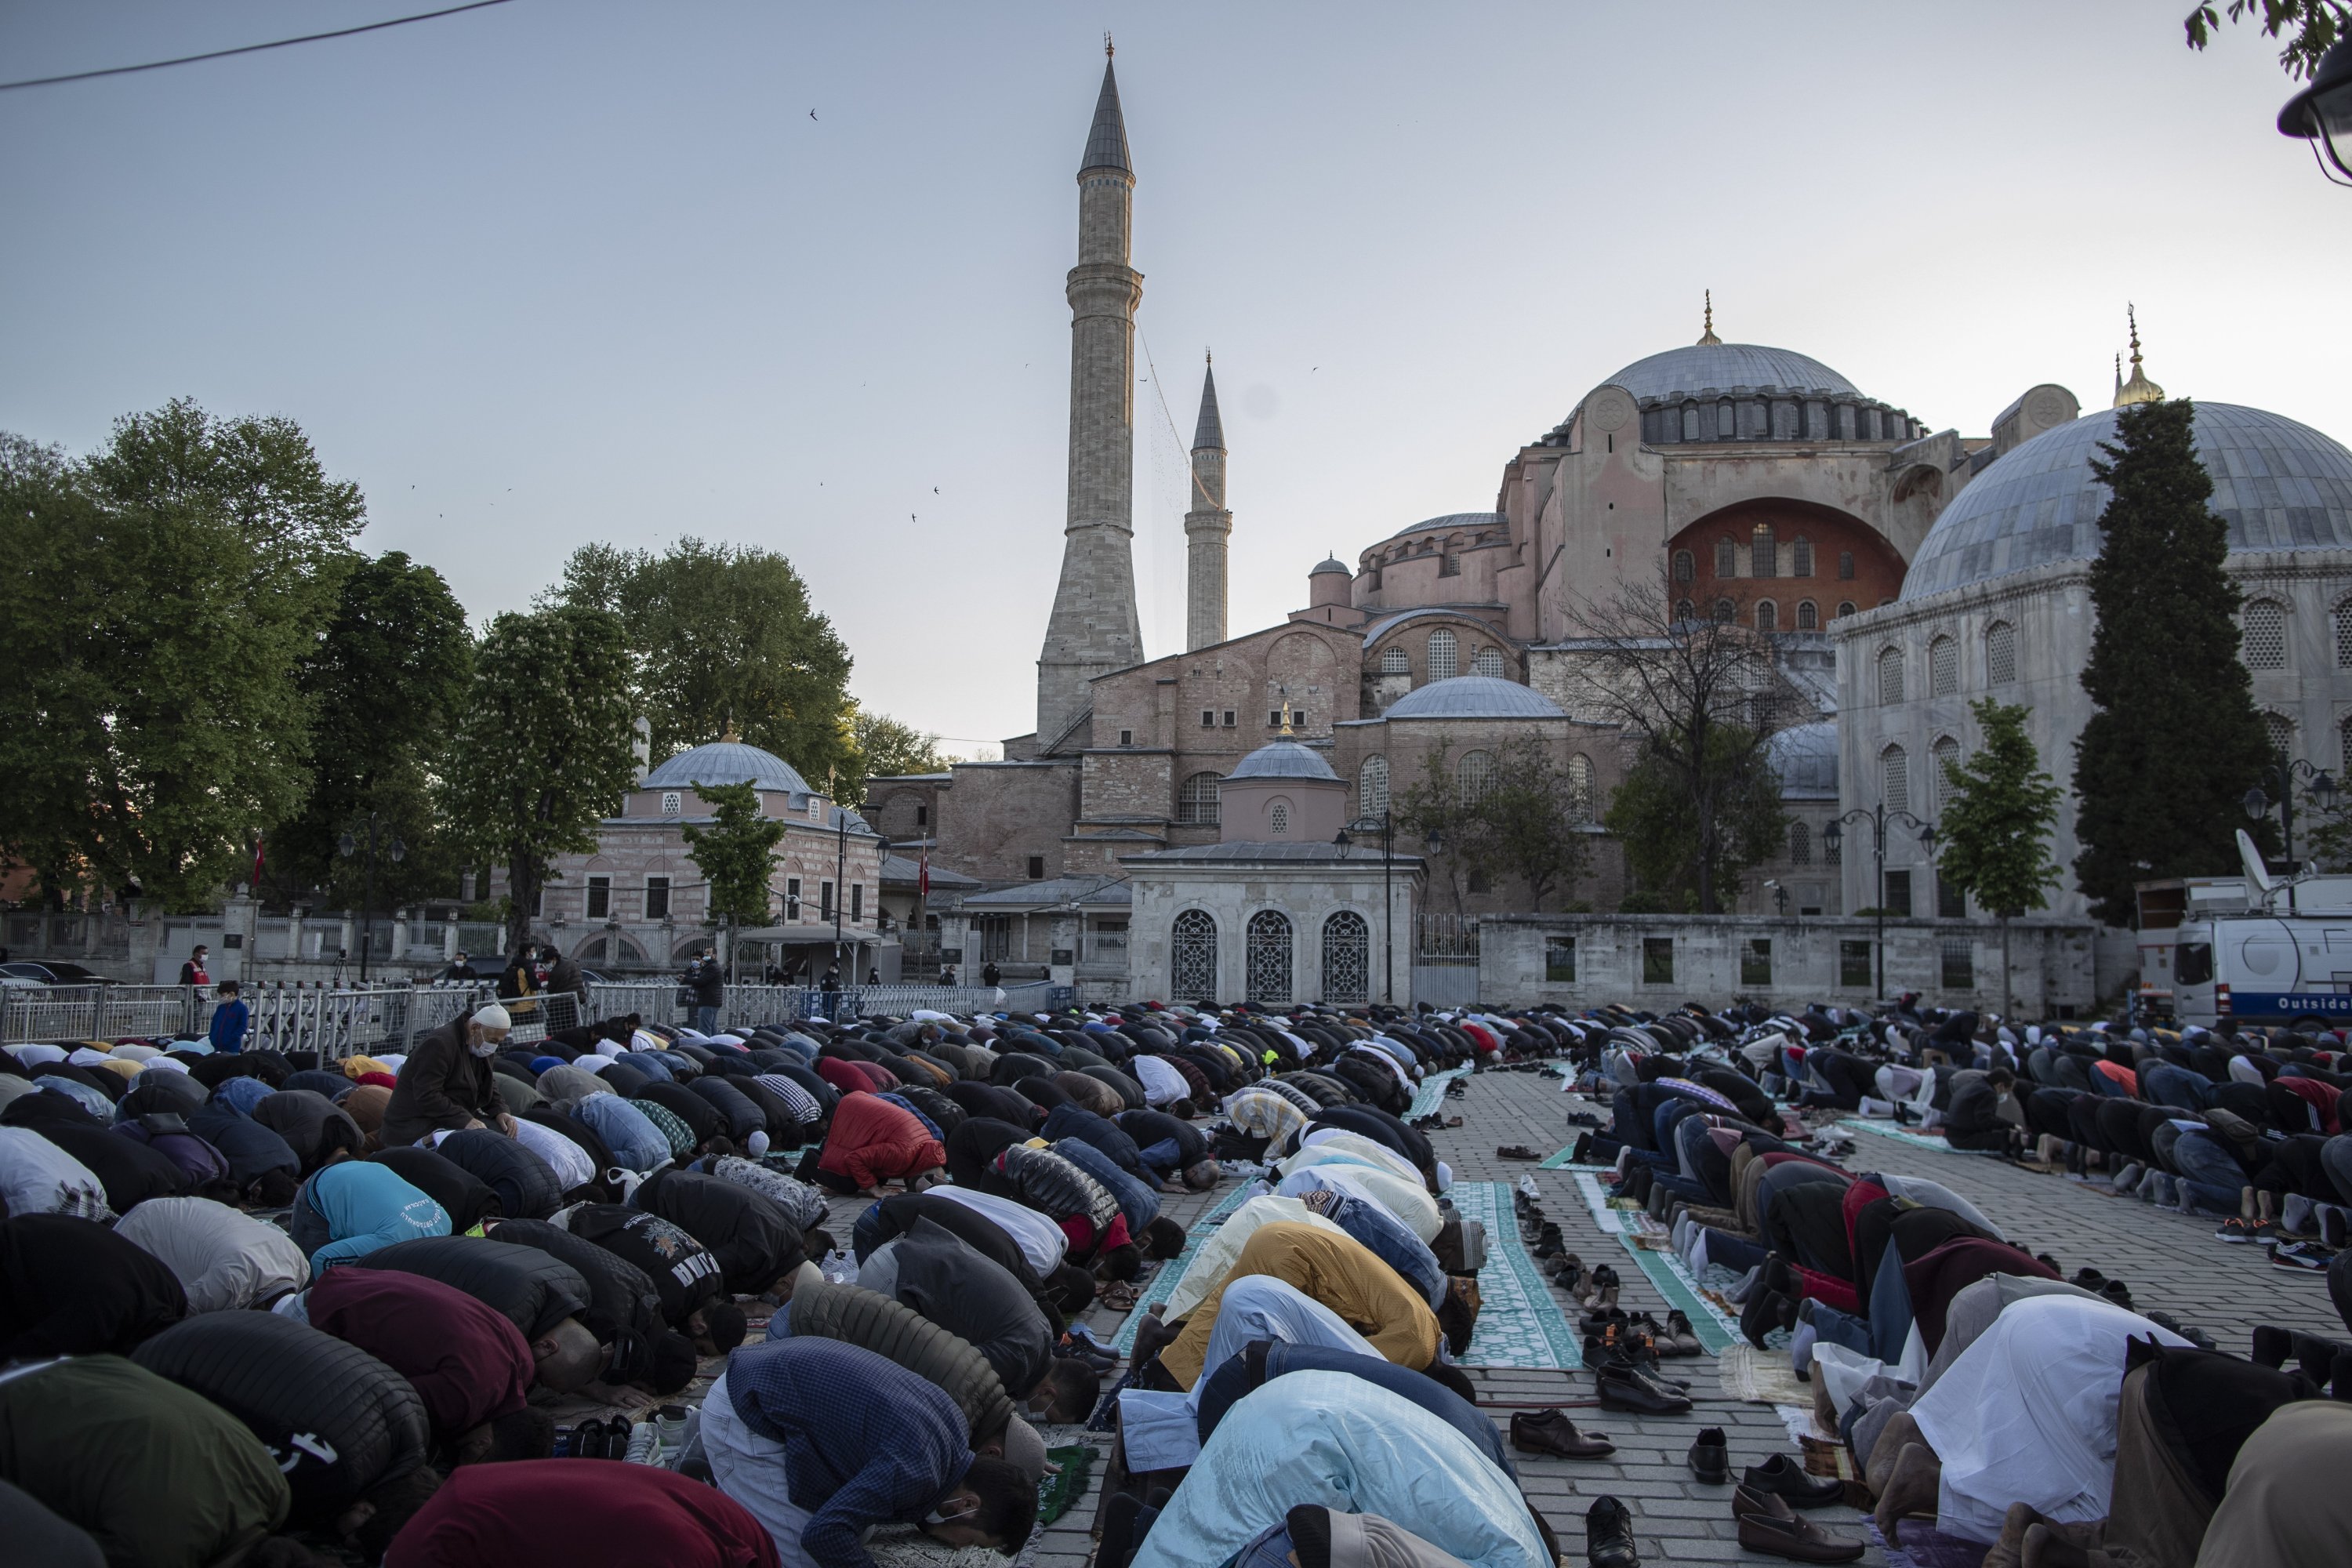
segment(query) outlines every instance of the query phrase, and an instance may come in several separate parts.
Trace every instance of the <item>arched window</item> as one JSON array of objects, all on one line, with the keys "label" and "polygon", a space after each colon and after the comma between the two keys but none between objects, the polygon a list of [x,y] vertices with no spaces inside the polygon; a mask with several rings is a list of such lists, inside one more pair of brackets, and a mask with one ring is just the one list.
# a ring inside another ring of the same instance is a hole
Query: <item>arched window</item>
[{"label": "arched window", "polygon": [[1691,552],[1687,550],[1678,550],[1673,552],[1672,563],[1673,580],[1679,584],[1688,584],[1695,580],[1695,561]]},{"label": "arched window", "polygon": [[1988,627],[1985,635],[1988,683],[1993,685],[2004,685],[2016,680],[2017,639],[2014,626],[2005,622],[1996,622]]},{"label": "arched window", "polygon": [[2352,717],[2347,717],[2339,727],[2340,755],[2339,773],[2344,777],[2352,778]]},{"label": "arched window", "polygon": [[1722,580],[1738,576],[1737,544],[1731,537],[1724,536],[1717,543],[1715,575]]},{"label": "arched window", "polygon": [[1791,575],[1797,578],[1811,578],[1813,574],[1813,548],[1810,539],[1800,535],[1793,542]]},{"label": "arched window", "polygon": [[1270,805],[1268,817],[1270,832],[1277,836],[1286,836],[1289,818],[1287,802],[1277,800]]},{"label": "arched window", "polygon": [[1788,858],[1793,866],[1810,866],[1811,859],[1811,839],[1810,825],[1801,820],[1791,820],[1788,833]]},{"label": "arched window", "polygon": [[1724,400],[1718,403],[1717,413],[1717,440],[1729,441],[1737,438],[1736,405],[1729,400]]},{"label": "arched window", "polygon": [[1882,787],[1885,804],[1889,810],[1908,810],[1910,803],[1907,754],[1900,745],[1888,745],[1881,754]]},{"label": "arched window", "polygon": [[1506,668],[1503,656],[1500,651],[1491,647],[1481,647],[1474,657],[1472,663],[1472,672],[1479,676],[1496,679],[1506,679]]},{"label": "arched window", "polygon": [[1755,609],[1755,626],[1760,632],[1771,632],[1778,630],[1778,615],[1776,602],[1769,600],[1759,601]]},{"label": "arched window", "polygon": [[1293,987],[1293,929],[1289,919],[1279,911],[1267,910],[1252,916],[1246,927],[1246,999],[1253,1002],[1282,1003],[1291,1001]]},{"label": "arched window", "polygon": [[2348,598],[2334,607],[2333,618],[2336,664],[2338,668],[2352,668],[2352,598]]},{"label": "arched window", "polygon": [[1184,780],[1180,791],[1177,819],[1180,824],[1197,826],[1217,826],[1220,822],[1220,797],[1221,775],[1213,772],[1195,773]]},{"label": "arched window", "polygon": [[1796,623],[1798,630],[1806,631],[1818,629],[1819,619],[1817,607],[1813,601],[1805,600],[1799,603],[1796,614]]},{"label": "arched window", "polygon": [[1570,819],[1582,824],[1594,820],[1594,771],[1591,760],[1581,752],[1570,757],[1568,767]]},{"label": "arched window", "polygon": [[1171,925],[1171,998],[1214,1000],[1218,993],[1217,928],[1214,920],[1203,910],[1189,910],[1177,915]]},{"label": "arched window", "polygon": [[1361,814],[1370,816],[1388,810],[1390,776],[1388,758],[1376,754],[1366,760],[1360,773],[1360,798]]},{"label": "arched window", "polygon": [[2246,604],[2242,619],[2242,645],[2244,663],[2251,669],[2279,669],[2286,667],[2285,606],[2273,600],[2258,599]]},{"label": "arched window", "polygon": [[1959,669],[1957,640],[1948,636],[1936,637],[1931,643],[1929,652],[1931,694],[1938,697],[1957,694],[1959,685]]},{"label": "arched window", "polygon": [[1433,682],[1454,678],[1458,673],[1458,644],[1455,633],[1450,629],[1441,628],[1429,634],[1426,646],[1427,679]]},{"label": "arched window", "polygon": [[1686,624],[1696,621],[1696,608],[1691,600],[1685,598],[1677,601],[1675,610],[1675,617],[1677,622]]},{"label": "arched window", "polygon": [[2286,715],[2273,711],[2265,711],[2262,716],[2270,749],[2276,755],[2292,757],[2294,749],[2295,723]]},{"label": "arched window", "polygon": [[1370,1000],[1369,927],[1362,916],[1343,910],[1328,916],[1322,930],[1322,1001],[1328,1004],[1360,1004]]},{"label": "arched window", "polygon": [[1777,535],[1769,523],[1759,522],[1752,530],[1750,545],[1751,574],[1759,579],[1775,577],[1778,574]]},{"label": "arched window", "polygon": [[1392,645],[1383,652],[1379,668],[1381,675],[1410,675],[1409,657],[1403,647]]},{"label": "arched window", "polygon": [[1698,409],[1696,403],[1685,403],[1680,411],[1681,440],[1694,443],[1699,439],[1698,427]]},{"label": "arched window", "polygon": [[1836,616],[1841,618],[1853,615],[1856,611],[1856,605],[1851,601],[1841,601],[1837,608]]},{"label": "arched window", "polygon": [[1730,599],[1719,599],[1715,603],[1713,619],[1719,624],[1728,625],[1733,624],[1736,618],[1736,609]]},{"label": "arched window", "polygon": [[1897,647],[1890,647],[1882,649],[1876,658],[1878,700],[1883,704],[1899,703],[1905,700],[1905,678],[1902,651]]},{"label": "arched window", "polygon": [[1954,792],[1946,772],[1946,763],[1957,767],[1961,761],[1961,751],[1957,740],[1949,736],[1942,736],[1934,742],[1931,751],[1934,776],[1932,790],[1936,811],[1939,818],[1947,813]]},{"label": "arched window", "polygon": [[1465,806],[1475,806],[1493,788],[1496,782],[1496,763],[1493,754],[1481,749],[1464,753],[1457,766],[1457,780],[1462,804]]},{"label": "arched window", "polygon": [[1838,577],[1842,580],[1852,580],[1856,576],[1854,557],[1853,552],[1840,552],[1838,565]]}]

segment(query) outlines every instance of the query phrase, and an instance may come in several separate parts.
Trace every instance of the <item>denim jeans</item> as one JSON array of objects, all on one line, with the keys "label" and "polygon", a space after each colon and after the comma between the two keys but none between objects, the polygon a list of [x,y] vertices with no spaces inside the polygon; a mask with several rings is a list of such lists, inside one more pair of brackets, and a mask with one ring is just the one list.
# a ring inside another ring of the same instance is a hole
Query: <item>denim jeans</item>
[{"label": "denim jeans", "polygon": [[2226,1215],[2236,1215],[2240,1209],[2242,1188],[2247,1184],[2245,1172],[2213,1134],[2191,1129],[2184,1131],[2174,1144],[2171,1156],[2180,1180],[2184,1199],[2192,1199],[2208,1209]]},{"label": "denim jeans", "polygon": [[717,1033],[719,1007],[715,1005],[698,1005],[693,1009],[694,1027],[700,1034],[710,1035]]},{"label": "denim jeans", "polygon": [[2141,1080],[2143,1089],[2151,1103],[2190,1111],[2200,1111],[2210,1107],[2214,1098],[2214,1086],[2210,1079],[2186,1068],[2166,1063],[2151,1064],[2142,1070]]}]

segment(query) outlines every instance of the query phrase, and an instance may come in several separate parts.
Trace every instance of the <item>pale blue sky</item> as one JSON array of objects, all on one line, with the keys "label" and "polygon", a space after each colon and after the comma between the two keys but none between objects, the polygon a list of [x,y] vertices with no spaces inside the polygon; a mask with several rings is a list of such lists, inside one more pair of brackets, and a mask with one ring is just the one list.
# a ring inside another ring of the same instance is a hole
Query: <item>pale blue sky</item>
[{"label": "pale blue sky", "polygon": [[[1491,507],[1503,463],[1622,363],[1696,336],[1701,289],[1713,288],[1723,336],[1801,350],[1939,427],[1976,436],[2027,384],[2053,379],[2104,405],[2127,298],[2138,304],[2152,375],[2173,392],[2267,407],[2352,440],[2346,292],[2352,206],[2271,123],[2289,89],[2268,42],[2242,27],[2200,57],[2179,43],[2187,1],[1842,5],[637,5],[522,0],[488,11],[346,40],[88,84],[0,94],[0,296],[8,301],[0,426],[83,449],[121,413],[185,393],[219,410],[289,413],[369,498],[368,544],[434,562],[478,617],[524,605],[582,541],[654,546],[685,532],[779,548],[795,561],[853,649],[862,701],[953,737],[998,738],[1030,727],[1035,658],[1061,549],[1075,173],[1101,68],[1100,33],[1114,29],[1136,170],[1135,264],[1147,275],[1139,320],[1189,440],[1203,344],[1216,348],[1231,458],[1233,627],[1246,631],[1305,603],[1307,568],[1433,513]],[[18,0],[0,10],[0,75],[14,78],[144,59],[382,18],[428,4]],[[1149,382],[1138,386],[1138,566],[1150,652],[1164,653],[1181,481]]]}]

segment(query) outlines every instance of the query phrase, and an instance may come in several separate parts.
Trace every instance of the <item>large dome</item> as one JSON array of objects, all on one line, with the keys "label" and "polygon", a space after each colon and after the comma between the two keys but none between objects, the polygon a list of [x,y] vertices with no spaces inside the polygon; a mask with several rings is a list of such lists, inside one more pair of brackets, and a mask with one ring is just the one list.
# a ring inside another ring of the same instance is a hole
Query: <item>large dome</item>
[{"label": "large dome", "polygon": [[698,784],[751,784],[763,791],[782,791],[804,795],[813,793],[808,784],[789,763],[765,750],[740,742],[721,741],[692,748],[669,759],[648,773],[642,787],[681,789]]},{"label": "large dome", "polygon": [[1421,686],[1392,703],[1381,716],[1384,720],[1445,718],[1559,719],[1566,715],[1547,697],[1528,687],[1504,679],[1473,675],[1438,680]]},{"label": "large dome", "polygon": [[1775,347],[1734,343],[1686,345],[1649,356],[1622,369],[1603,383],[1622,387],[1641,402],[1726,393],[1734,390],[1860,396],[1859,389],[1839,373],[1803,354]]},{"label": "large dome", "polygon": [[[2102,410],[2042,434],[2002,456],[1965,488],[1936,521],[1910,567],[1900,597],[1908,602],[2058,561],[2092,559],[2102,546],[2098,521],[2110,493],[2090,470],[2101,442],[2114,439],[2119,410]],[[2318,431],[2266,411],[2224,404],[2195,405],[2195,447],[2215,486],[2211,506],[2227,522],[2232,552],[2352,547],[2352,451]]]}]

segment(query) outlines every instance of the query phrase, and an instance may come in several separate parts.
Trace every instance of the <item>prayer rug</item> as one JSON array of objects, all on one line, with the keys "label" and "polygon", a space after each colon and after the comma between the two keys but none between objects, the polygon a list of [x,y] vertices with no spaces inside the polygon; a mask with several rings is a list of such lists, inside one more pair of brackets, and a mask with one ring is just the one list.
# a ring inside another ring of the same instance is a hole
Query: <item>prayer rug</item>
[{"label": "prayer rug", "polygon": [[1998,1151],[1975,1151],[1955,1150],[1945,1139],[1914,1132],[1887,1122],[1875,1121],[1857,1117],[1846,1117],[1840,1120],[1837,1126],[1867,1132],[1916,1147],[1949,1153],[1998,1155]]},{"label": "prayer rug", "polygon": [[1472,1068],[1466,1065],[1440,1072],[1424,1079],[1417,1089],[1404,1120],[1409,1121],[1436,1111],[1444,1105],[1447,1084],[1470,1073]]},{"label": "prayer rug", "polygon": [[1582,1366],[1579,1333],[1522,1242],[1510,1183],[1456,1183],[1448,1194],[1465,1222],[1481,1222],[1486,1234],[1486,1258],[1477,1278],[1481,1302],[1472,1341],[1461,1359],[1465,1365],[1576,1371]]},{"label": "prayer rug", "polygon": [[1574,1178],[1598,1228],[1617,1237],[1641,1270],[1672,1307],[1684,1310],[1704,1349],[1713,1355],[1741,1341],[1737,1318],[1704,1290],[1679,1257],[1673,1253],[1667,1231],[1640,1211],[1612,1207],[1609,1195],[1595,1174],[1580,1171]]},{"label": "prayer rug", "polygon": [[1185,1248],[1180,1256],[1160,1265],[1110,1342],[1123,1354],[1131,1354],[1142,1317],[1150,1306],[1168,1301],[1193,1260],[1202,1241],[1215,1230],[1224,1217],[1242,1205],[1254,1184],[1236,1184],[1189,1230]]},{"label": "prayer rug", "polygon": [[1873,1519],[1865,1518],[1859,1522],[1868,1540],[1883,1549],[1888,1568],[1981,1568],[1990,1548],[1945,1534],[1923,1520],[1904,1521],[1901,1527],[1903,1546],[1888,1546]]},{"label": "prayer rug", "polygon": [[1775,1356],[1757,1351],[1743,1342],[1728,1346],[1720,1352],[1717,1372],[1725,1397],[1745,1402],[1802,1406],[1809,1412],[1812,1397],[1810,1386],[1797,1378],[1785,1355]]},{"label": "prayer rug", "polygon": [[1607,1163],[1578,1164],[1570,1158],[1576,1144],[1572,1142],[1539,1163],[1538,1169],[1560,1170],[1597,1173],[1614,1170],[1613,1164]]}]

